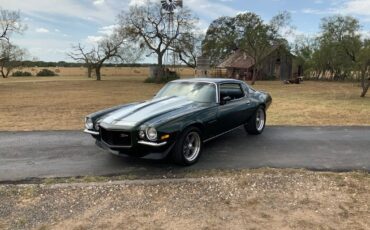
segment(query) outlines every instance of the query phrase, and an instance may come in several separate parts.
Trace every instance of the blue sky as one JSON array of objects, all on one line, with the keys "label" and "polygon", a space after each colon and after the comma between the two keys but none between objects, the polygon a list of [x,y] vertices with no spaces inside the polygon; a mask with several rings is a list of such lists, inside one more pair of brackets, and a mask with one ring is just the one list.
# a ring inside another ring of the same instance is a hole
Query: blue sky
[{"label": "blue sky", "polygon": [[[80,42],[87,45],[96,43],[101,37],[110,33],[116,24],[116,16],[131,5],[140,4],[147,0],[0,0],[0,5],[3,9],[20,10],[23,20],[29,26],[22,36],[16,36],[13,41],[23,48],[28,49],[30,58],[35,57],[40,60],[51,61],[69,60],[66,54],[70,49],[71,45]],[[259,14],[264,20],[268,20],[279,12],[287,10],[292,14],[292,25],[296,27],[295,34],[314,35],[319,31],[320,18],[336,14],[350,15],[359,19],[363,27],[363,34],[368,35],[370,31],[370,0],[252,0],[184,0],[184,5],[190,8],[200,19],[200,27],[205,30],[212,20],[225,15],[232,16],[240,12],[250,11]],[[159,2],[161,0],[150,0]]]}]

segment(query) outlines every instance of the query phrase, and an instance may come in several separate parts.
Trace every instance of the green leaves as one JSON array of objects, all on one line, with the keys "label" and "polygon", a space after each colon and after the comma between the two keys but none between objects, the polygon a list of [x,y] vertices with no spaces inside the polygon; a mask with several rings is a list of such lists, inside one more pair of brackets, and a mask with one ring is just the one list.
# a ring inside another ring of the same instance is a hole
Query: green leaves
[{"label": "green leaves", "polygon": [[271,49],[272,46],[278,43],[285,43],[280,32],[281,32],[282,28],[287,27],[290,23],[290,14],[286,12],[281,13],[276,16],[269,23],[265,23],[256,13],[246,12],[248,13],[241,13],[233,17],[221,17],[213,21],[209,26],[203,45],[203,54],[209,57],[213,66],[217,66],[221,62],[235,50],[239,49],[244,51],[254,59],[257,64]]}]

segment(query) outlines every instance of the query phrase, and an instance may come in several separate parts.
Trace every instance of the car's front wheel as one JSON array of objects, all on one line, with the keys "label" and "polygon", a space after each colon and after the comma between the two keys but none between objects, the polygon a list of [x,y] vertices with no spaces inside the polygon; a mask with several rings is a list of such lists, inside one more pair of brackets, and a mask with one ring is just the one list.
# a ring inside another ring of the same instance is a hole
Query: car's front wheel
[{"label": "car's front wheel", "polygon": [[178,164],[188,166],[193,164],[197,162],[199,159],[203,149],[203,144],[201,135],[201,131],[198,128],[194,127],[189,127],[182,133],[175,146],[172,154],[172,158],[176,164]]},{"label": "car's front wheel", "polygon": [[248,121],[246,125],[244,127],[248,134],[257,135],[261,134],[263,131],[265,127],[266,121],[266,115],[265,108],[262,106],[260,106],[253,115]]}]

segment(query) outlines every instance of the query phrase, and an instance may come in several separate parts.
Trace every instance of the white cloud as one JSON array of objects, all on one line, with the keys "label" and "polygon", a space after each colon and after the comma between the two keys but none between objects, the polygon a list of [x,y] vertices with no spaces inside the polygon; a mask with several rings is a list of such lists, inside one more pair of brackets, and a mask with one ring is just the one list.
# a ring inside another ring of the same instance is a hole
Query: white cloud
[{"label": "white cloud", "polygon": [[40,39],[30,39],[26,37],[20,37],[22,38],[15,39],[14,42],[21,47],[27,47],[31,57],[36,57],[40,60],[51,61],[57,61],[66,60],[67,56],[66,53],[71,49],[71,45],[74,41],[66,40],[60,40],[62,39],[57,40],[44,38]]},{"label": "white cloud", "polygon": [[353,14],[365,16],[370,16],[370,1],[368,0],[349,0],[343,4],[343,6],[339,11],[345,14]]},{"label": "white cloud", "polygon": [[217,3],[213,1],[207,0],[200,1],[196,0],[189,0],[184,2],[184,6],[188,7],[198,15],[201,15],[202,17],[206,17],[209,19],[213,20],[222,16],[235,16],[238,12],[239,11],[231,7],[227,6],[227,3]]},{"label": "white cloud", "polygon": [[105,3],[105,0],[96,0],[92,3],[95,5],[101,5]]},{"label": "white cloud", "polygon": [[[48,16],[50,15],[69,17],[78,18],[85,20],[90,20],[96,22],[111,23],[115,20],[115,16],[117,15],[121,8],[122,4],[127,4],[128,0],[124,1],[113,0],[111,4],[99,4],[102,3],[108,3],[101,0],[97,0],[92,3],[96,2],[98,7],[87,7],[84,1],[66,0],[61,1],[59,0],[33,0],[21,1],[11,0],[13,1],[5,0],[0,0],[0,5],[4,8],[10,10],[20,10],[30,16],[37,18],[43,18],[47,21],[52,21],[56,18]],[[47,16],[41,14],[49,14]]]},{"label": "white cloud", "polygon": [[51,32],[47,29],[42,27],[38,28],[37,27],[35,31],[38,33],[47,33]]},{"label": "white cloud", "polygon": [[116,24],[114,24],[112,25],[101,27],[98,31],[98,33],[103,34],[109,36],[113,34],[114,30],[118,28],[120,26]]},{"label": "white cloud", "polygon": [[308,14],[323,15],[331,14],[336,13],[336,11],[332,9],[323,9],[325,10],[318,9],[306,8],[302,10],[303,13]]},{"label": "white cloud", "polygon": [[129,5],[130,6],[142,6],[148,3],[149,2],[155,2],[155,0],[130,0]]},{"label": "white cloud", "polygon": [[104,37],[105,36],[88,36],[85,40],[85,42],[89,44],[90,45],[95,45],[101,41]]},{"label": "white cloud", "polygon": [[[209,0],[187,0],[183,2],[184,6],[189,8],[193,11],[198,15],[203,17],[207,17],[211,19],[215,19],[222,16],[232,16],[237,14],[238,10],[232,8],[227,5],[233,0],[226,0],[219,2],[217,2]],[[129,5],[129,6],[133,6],[136,5],[141,6],[146,4],[149,2],[159,2],[159,0],[130,0]]]},{"label": "white cloud", "polygon": [[[333,0],[331,3],[331,8],[326,9],[322,9],[306,8],[302,10],[303,13],[312,14],[316,14],[320,15],[325,14],[338,14],[353,15],[366,16],[370,16],[370,1],[368,0]],[[321,0],[316,0],[315,3],[320,4],[324,1]]]}]

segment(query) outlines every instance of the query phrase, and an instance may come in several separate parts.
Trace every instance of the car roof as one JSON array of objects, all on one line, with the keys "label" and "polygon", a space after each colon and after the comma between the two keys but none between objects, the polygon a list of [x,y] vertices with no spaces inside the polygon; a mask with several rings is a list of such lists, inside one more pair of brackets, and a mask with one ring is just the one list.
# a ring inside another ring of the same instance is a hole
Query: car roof
[{"label": "car roof", "polygon": [[188,79],[183,79],[172,81],[175,82],[206,82],[219,84],[222,83],[242,83],[242,81],[234,79],[222,78],[190,78]]}]

